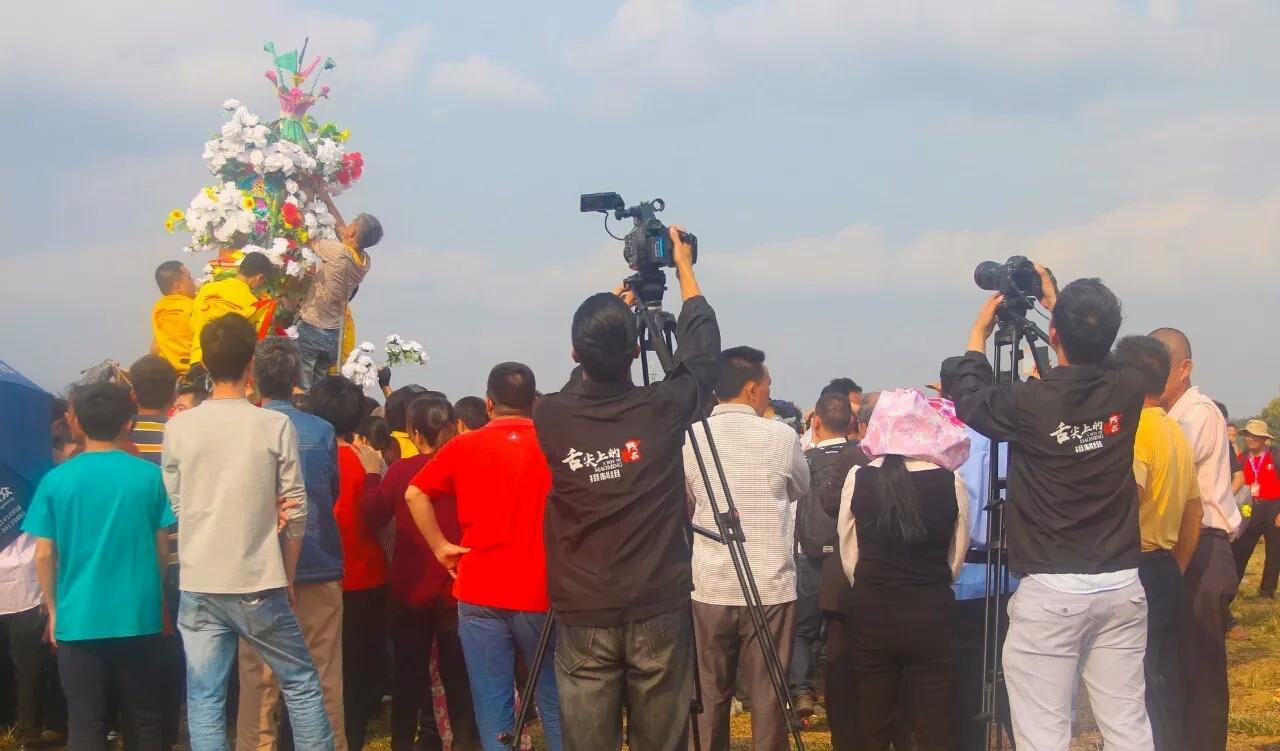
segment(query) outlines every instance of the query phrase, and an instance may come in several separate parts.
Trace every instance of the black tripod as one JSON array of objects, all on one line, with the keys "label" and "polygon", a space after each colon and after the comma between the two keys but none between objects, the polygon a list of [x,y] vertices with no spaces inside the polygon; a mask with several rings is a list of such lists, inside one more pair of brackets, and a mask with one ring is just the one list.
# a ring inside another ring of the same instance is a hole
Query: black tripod
[{"label": "black tripod", "polygon": [[[1010,589],[1004,518],[1004,505],[1007,499],[1007,478],[1001,475],[1000,455],[1008,450],[1008,445],[993,442],[990,454],[988,497],[985,509],[987,513],[987,555],[984,600],[983,677],[981,712],[978,717],[986,723],[986,748],[990,751],[1001,751],[1005,745],[1005,729],[1000,720],[1000,688],[1003,683],[1001,612]],[[1020,366],[1023,358],[1021,347],[1023,340],[1027,343],[1039,373],[1046,373],[1049,366],[1046,348],[1038,345],[1040,341],[1048,343],[1048,338],[1038,326],[1026,318],[1031,303],[1023,296],[1007,298],[999,308],[993,362],[997,383],[1012,383],[1020,379]],[[1006,347],[1010,350],[1007,360],[1003,356]]]},{"label": "black tripod", "polygon": [[[800,725],[790,699],[787,674],[772,640],[758,589],[747,558],[742,526],[707,419],[704,414],[700,419],[714,470],[718,476],[725,502],[722,512],[696,433],[690,425],[687,433],[717,526],[717,533],[691,524],[691,532],[726,545],[751,616],[777,701],[785,717],[797,751],[805,751]],[[649,384],[648,352],[654,353],[665,372],[669,374],[674,368],[672,352],[676,322],[672,315],[662,310],[661,303],[666,280],[660,269],[639,273],[627,280],[627,286],[638,294],[638,301],[635,307],[644,381]],[[536,679],[544,659],[554,621],[553,613],[547,617],[521,699],[514,732],[501,740],[509,747],[516,748],[527,717]],[[690,709],[694,748],[702,748],[696,718],[702,711],[695,647],[694,652],[695,690]]]}]

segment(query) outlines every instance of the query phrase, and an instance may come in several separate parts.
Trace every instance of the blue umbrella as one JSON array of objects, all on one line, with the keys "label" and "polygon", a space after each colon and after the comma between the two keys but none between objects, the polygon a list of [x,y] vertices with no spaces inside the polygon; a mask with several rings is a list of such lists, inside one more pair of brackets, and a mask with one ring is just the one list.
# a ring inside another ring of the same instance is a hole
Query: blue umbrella
[{"label": "blue umbrella", "polygon": [[23,518],[40,480],[52,465],[51,409],[53,397],[0,359],[0,431],[0,550],[6,547],[18,536]]}]

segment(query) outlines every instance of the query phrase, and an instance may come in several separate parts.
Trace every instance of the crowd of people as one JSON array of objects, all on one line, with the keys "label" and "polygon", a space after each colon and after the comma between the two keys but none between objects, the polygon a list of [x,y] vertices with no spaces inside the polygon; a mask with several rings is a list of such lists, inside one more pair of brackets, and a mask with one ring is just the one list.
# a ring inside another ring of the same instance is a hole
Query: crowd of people
[{"label": "crowd of people", "polygon": [[[520,701],[531,700],[547,749],[728,750],[734,698],[750,708],[753,749],[786,748],[792,711],[803,721],[824,705],[836,749],[987,749],[982,709],[986,599],[1007,603],[997,723],[1028,751],[1066,751],[1081,677],[1108,749],[1223,751],[1227,733],[1227,646],[1231,602],[1258,538],[1267,540],[1262,596],[1273,597],[1280,572],[1280,476],[1266,423],[1249,421],[1238,454],[1223,408],[1194,386],[1191,342],[1173,327],[1119,340],[1121,302],[1096,278],[1057,287],[1042,269],[1048,336],[1059,365],[1024,382],[999,382],[985,353],[1001,312],[999,295],[985,302],[961,355],[943,361],[933,388],[865,392],[851,378],[832,379],[808,416],[773,397],[765,352],[748,346],[722,348],[717,318],[694,273],[692,249],[672,230],[681,300],[673,368],[662,381],[640,387],[630,376],[639,351],[634,295],[627,287],[587,298],[571,320],[574,367],[560,390],[543,395],[530,368],[510,361],[492,367],[483,395],[452,400],[423,386],[384,387],[384,404],[333,371],[347,308],[382,231],[375,218],[361,214],[327,246],[296,337],[258,337],[255,293],[276,273],[267,258],[246,254],[236,277],[199,288],[179,262],[159,267],[154,349],[119,378],[77,385],[51,418],[55,468],[41,481],[16,541],[0,552],[0,618],[16,673],[18,741],[30,747],[65,739],[70,749],[99,749],[117,728],[129,748],[150,751],[178,743],[184,708],[190,749],[362,749],[389,693],[391,749],[470,748],[503,749]],[[760,632],[727,546],[692,532],[724,523],[721,484],[702,475],[713,438],[764,617]],[[1009,572],[991,587],[988,574],[989,516],[1003,513]],[[769,640],[789,674],[782,704],[761,641]],[[431,703],[432,665],[447,700],[441,709]],[[543,661],[534,660],[543,629],[555,629]],[[1253,501],[1245,521],[1238,499]]]}]

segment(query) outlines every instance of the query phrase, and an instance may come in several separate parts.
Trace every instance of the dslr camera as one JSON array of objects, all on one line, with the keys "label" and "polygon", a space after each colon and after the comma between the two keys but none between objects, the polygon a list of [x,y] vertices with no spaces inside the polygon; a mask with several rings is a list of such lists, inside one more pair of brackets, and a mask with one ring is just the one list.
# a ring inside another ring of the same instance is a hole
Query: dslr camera
[{"label": "dslr camera", "polygon": [[[580,211],[584,213],[597,212],[605,214],[606,232],[624,243],[623,254],[628,266],[637,273],[625,281],[643,303],[651,307],[660,307],[666,288],[664,269],[675,267],[674,249],[668,228],[655,215],[665,209],[665,203],[660,197],[629,207],[617,192],[605,192],[580,195]],[[608,219],[610,212],[616,220],[633,219],[633,229],[620,239],[608,231]],[[681,230],[678,235],[682,241],[691,246],[693,263],[697,261],[697,237]]]},{"label": "dslr camera", "polygon": [[985,261],[977,265],[974,274],[974,280],[979,288],[1002,294],[1007,302],[1017,304],[1017,300],[1028,304],[1044,296],[1040,277],[1033,262],[1024,256],[1013,256],[1003,263],[992,261]]}]

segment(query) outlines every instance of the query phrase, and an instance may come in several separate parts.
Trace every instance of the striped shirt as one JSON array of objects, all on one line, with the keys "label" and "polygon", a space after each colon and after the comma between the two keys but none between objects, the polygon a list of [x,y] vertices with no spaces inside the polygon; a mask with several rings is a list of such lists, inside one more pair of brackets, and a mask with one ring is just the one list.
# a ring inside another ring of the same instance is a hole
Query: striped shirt
[{"label": "striped shirt", "polygon": [[134,419],[134,424],[129,438],[138,448],[139,456],[158,466],[160,463],[165,427],[169,419],[167,415],[136,415]]},{"label": "striped shirt", "polygon": [[[795,431],[783,423],[761,418],[748,405],[722,404],[714,408],[709,423],[743,529],[747,557],[764,605],[776,605],[797,600],[794,558],[794,502],[809,491],[810,479],[808,465]],[[692,563],[695,602],[743,607],[746,603],[726,546],[695,535]],[[692,446],[686,440],[684,460],[687,491],[694,504],[693,523],[714,531],[717,526]],[[722,512],[727,509],[701,423],[692,427],[704,462],[711,474],[717,508]]]},{"label": "striped shirt", "polygon": [[[161,461],[165,427],[169,419],[168,415],[135,415],[130,440],[136,447],[138,456],[159,466]],[[169,540],[170,546],[169,565],[178,565],[178,546],[177,524],[170,526]]]}]

